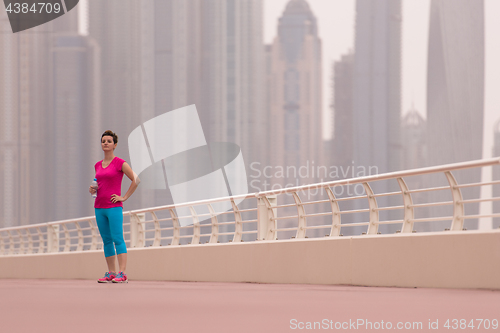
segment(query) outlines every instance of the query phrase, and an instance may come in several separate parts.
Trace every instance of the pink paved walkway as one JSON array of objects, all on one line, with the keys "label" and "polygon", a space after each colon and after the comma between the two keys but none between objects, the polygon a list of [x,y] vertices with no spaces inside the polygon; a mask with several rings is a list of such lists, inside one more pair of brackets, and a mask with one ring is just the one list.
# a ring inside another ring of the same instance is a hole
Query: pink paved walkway
[{"label": "pink paved walkway", "polygon": [[[500,291],[348,287],[342,286],[207,283],[203,282],[147,282],[133,281],[126,285],[100,285],[93,281],[75,280],[0,280],[0,333],[32,332],[36,333],[49,332],[245,332],[350,331],[381,331],[381,325],[387,330],[389,321],[393,330],[397,330],[396,325],[417,322],[422,322],[422,329],[401,329],[401,331],[468,332],[488,332],[500,330],[477,328],[479,321],[474,322],[474,329],[447,329],[443,327],[447,319],[465,319],[469,326],[471,319],[500,320]],[[428,330],[429,318],[433,323],[438,319],[439,330]],[[358,320],[369,321],[373,327],[360,323],[359,327],[348,324]],[[307,330],[307,322],[319,322],[323,326]]]}]

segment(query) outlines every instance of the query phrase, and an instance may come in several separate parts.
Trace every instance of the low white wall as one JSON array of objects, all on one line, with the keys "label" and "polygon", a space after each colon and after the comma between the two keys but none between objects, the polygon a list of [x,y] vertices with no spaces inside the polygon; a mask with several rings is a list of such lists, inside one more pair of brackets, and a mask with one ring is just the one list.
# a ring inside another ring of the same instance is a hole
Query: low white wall
[{"label": "low white wall", "polygon": [[[156,248],[129,249],[128,276],[132,280],[218,281],[223,282],[334,284],[373,286],[500,289],[500,230],[486,232],[474,231],[364,236],[236,243],[172,246]],[[102,251],[7,256],[0,256],[0,278],[94,279],[101,277],[107,271]]]}]

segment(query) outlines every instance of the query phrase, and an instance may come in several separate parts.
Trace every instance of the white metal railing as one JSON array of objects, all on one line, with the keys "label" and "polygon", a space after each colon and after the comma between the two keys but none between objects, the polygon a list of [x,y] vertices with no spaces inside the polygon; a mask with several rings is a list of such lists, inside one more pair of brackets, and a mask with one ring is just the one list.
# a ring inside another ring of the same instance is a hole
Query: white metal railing
[{"label": "white metal railing", "polygon": [[[379,225],[399,225],[398,233],[412,233],[416,223],[425,222],[448,221],[450,226],[444,230],[464,230],[464,220],[488,217],[500,217],[500,214],[475,214],[467,215],[464,208],[466,204],[494,201],[499,201],[500,197],[477,198],[464,200],[462,196],[462,188],[500,185],[500,180],[467,184],[458,184],[451,171],[500,165],[500,158],[495,158],[354,178],[248,194],[124,212],[124,230],[125,239],[129,247],[138,247],[175,245],[262,240],[278,240],[278,232],[294,238],[320,237],[317,230],[327,230],[326,238],[342,236],[341,230],[345,228],[358,227],[366,227],[364,234],[379,234]],[[0,255],[5,255],[96,250],[103,248],[94,216],[76,219],[0,229]],[[446,178],[448,186],[409,189],[404,179],[413,176],[423,176],[442,173]],[[439,202],[414,203],[413,198],[415,194],[434,191],[450,191],[452,200]],[[415,210],[425,207],[447,207],[451,206],[452,215],[415,218]],[[337,198],[332,187],[361,184],[365,194]],[[378,181],[396,181],[400,190],[386,193],[374,193],[371,184]],[[342,210],[339,204],[361,199],[367,207],[358,209]],[[351,215],[368,214],[368,221],[346,223],[342,223],[342,216]],[[398,196],[403,204],[379,207],[380,198]],[[224,201],[232,203],[232,211],[216,212],[211,204]],[[321,189],[324,194],[322,198],[306,201],[301,193]],[[380,220],[379,212],[399,211],[400,219]],[[175,206],[189,208],[191,214],[187,216],[176,216]],[[243,203],[251,208],[239,208],[234,201],[243,198],[247,199]],[[191,225],[182,226],[180,221],[184,219],[191,219]],[[324,211],[308,207],[328,207]],[[319,218],[319,223],[311,223],[312,218]],[[278,198],[285,201],[278,206]],[[288,204],[285,197],[292,198]],[[279,210],[286,214],[278,214]]]}]

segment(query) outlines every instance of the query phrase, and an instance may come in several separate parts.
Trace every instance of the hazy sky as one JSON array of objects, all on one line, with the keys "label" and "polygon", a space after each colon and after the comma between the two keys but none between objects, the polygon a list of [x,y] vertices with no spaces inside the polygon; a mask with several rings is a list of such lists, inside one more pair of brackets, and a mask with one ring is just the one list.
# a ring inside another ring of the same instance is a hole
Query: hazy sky
[{"label": "hazy sky", "polygon": [[[413,105],[425,118],[426,108],[426,78],[428,29],[429,19],[430,0],[403,0],[402,61],[402,109],[405,114]],[[319,34],[323,44],[323,85],[324,93],[323,110],[325,117],[324,137],[328,139],[331,135],[331,112],[329,105],[332,98],[332,90],[330,86],[330,80],[333,62],[354,46],[355,0],[307,0],[318,20]],[[493,138],[493,123],[500,118],[500,23],[497,16],[500,11],[500,0],[485,0],[486,61],[485,96],[485,131],[484,135],[485,143],[483,154],[485,159],[491,157],[491,153]],[[277,34],[277,20],[282,14],[288,0],[264,0],[265,43],[270,43]]]}]

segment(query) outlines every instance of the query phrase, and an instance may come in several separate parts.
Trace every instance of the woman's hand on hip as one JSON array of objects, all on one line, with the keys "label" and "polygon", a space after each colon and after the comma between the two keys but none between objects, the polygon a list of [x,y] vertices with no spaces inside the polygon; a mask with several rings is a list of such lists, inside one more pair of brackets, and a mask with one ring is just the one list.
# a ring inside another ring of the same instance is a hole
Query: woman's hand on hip
[{"label": "woman's hand on hip", "polygon": [[111,202],[115,203],[118,202],[123,202],[127,200],[123,197],[119,196],[115,194],[114,193],[111,197]]}]

